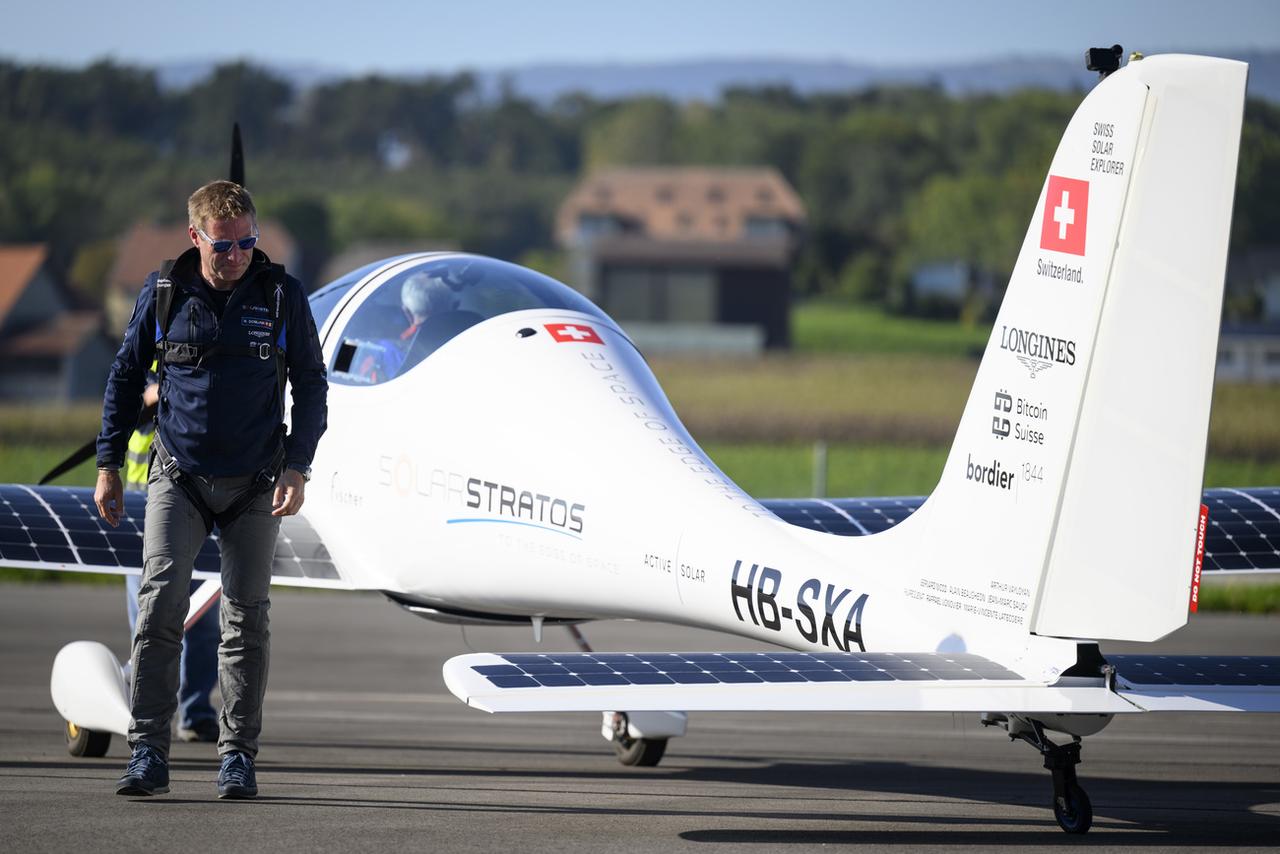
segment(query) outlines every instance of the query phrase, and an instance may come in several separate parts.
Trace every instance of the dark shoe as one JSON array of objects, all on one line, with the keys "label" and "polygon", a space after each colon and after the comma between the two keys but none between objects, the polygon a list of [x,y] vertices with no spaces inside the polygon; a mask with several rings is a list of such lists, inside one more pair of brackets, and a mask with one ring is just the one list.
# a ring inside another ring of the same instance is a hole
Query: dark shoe
[{"label": "dark shoe", "polygon": [[217,782],[218,798],[223,799],[241,799],[257,797],[257,790],[253,759],[247,754],[239,751],[232,751],[223,756]]},{"label": "dark shoe", "polygon": [[157,749],[145,743],[139,743],[134,747],[131,759],[124,775],[118,780],[116,794],[128,796],[147,796],[169,792],[169,777],[167,761]]},{"label": "dark shoe", "polygon": [[218,721],[212,718],[207,718],[196,721],[189,727],[179,727],[178,736],[181,741],[188,742],[217,743],[220,733]]}]

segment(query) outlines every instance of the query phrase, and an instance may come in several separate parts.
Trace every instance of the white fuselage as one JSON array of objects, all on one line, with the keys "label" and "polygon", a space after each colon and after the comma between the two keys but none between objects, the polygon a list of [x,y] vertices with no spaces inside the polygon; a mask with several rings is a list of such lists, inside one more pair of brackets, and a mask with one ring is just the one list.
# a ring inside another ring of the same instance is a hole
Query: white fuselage
[{"label": "white fuselage", "polygon": [[[957,651],[1026,645],[1025,627],[990,627],[963,614],[943,615],[902,591],[903,538],[897,528],[871,537],[847,538],[817,533],[782,522],[730,481],[698,447],[680,423],[640,353],[610,321],[564,310],[538,309],[502,314],[465,331],[400,378],[374,386],[331,385],[329,429],[317,456],[306,510],[345,576],[356,586],[382,590],[426,604],[475,612],[550,617],[651,619],[723,630],[799,649]],[[601,342],[555,341],[546,326],[569,323],[591,329]],[[336,345],[334,330],[361,302],[358,294],[321,330],[327,359]]]}]

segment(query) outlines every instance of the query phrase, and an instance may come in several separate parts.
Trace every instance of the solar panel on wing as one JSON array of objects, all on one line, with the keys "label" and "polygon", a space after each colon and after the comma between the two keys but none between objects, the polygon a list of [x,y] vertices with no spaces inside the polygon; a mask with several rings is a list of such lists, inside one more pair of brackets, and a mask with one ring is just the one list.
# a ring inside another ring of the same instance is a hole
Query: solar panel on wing
[{"label": "solar panel on wing", "polygon": [[472,668],[497,688],[550,687],[585,684],[590,685],[740,684],[757,683],[927,681],[950,680],[1017,680],[1022,678],[997,663],[970,653],[945,654],[752,652],[744,653],[658,653],[598,654],[576,653],[514,654],[500,656],[507,664],[476,666]]},{"label": "solar panel on wing", "polygon": [[1280,657],[1248,656],[1139,655],[1107,655],[1107,661],[1116,667],[1117,675],[1129,683],[1138,686],[1165,685],[1203,686],[1249,686],[1280,687]]},{"label": "solar panel on wing", "polygon": [[[125,492],[125,515],[115,529],[99,517],[90,487],[0,485],[0,563],[48,563],[106,569],[141,568],[146,498],[143,492]],[[283,518],[272,571],[273,576],[316,579],[341,579],[331,557],[311,525],[301,516]],[[219,539],[216,531],[204,541],[194,563],[196,571],[217,572],[221,569]]]},{"label": "solar panel on wing", "polygon": [[[1210,489],[1204,491],[1202,500],[1209,508],[1209,526],[1206,532],[1204,570],[1214,572],[1280,571],[1280,488],[1250,488],[1246,489]],[[784,521],[808,529],[843,536],[863,536],[889,529],[909,516],[923,504],[924,497],[897,498],[765,499],[760,503]]]}]

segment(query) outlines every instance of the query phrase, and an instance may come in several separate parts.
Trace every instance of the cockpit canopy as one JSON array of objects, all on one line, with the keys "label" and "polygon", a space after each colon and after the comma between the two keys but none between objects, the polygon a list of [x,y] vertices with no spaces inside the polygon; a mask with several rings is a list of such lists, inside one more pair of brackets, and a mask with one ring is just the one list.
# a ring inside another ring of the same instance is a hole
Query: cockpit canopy
[{"label": "cockpit canopy", "polygon": [[605,315],[587,299],[560,282],[520,266],[479,256],[438,255],[406,256],[366,266],[322,288],[310,298],[317,326],[322,328],[330,314],[343,311],[350,300],[359,300],[365,287],[375,288],[350,314],[327,333],[326,340],[338,336],[328,367],[330,382],[349,385],[371,385],[389,381],[407,372],[458,334],[490,317],[521,310],[544,308],[573,310],[606,320]]}]

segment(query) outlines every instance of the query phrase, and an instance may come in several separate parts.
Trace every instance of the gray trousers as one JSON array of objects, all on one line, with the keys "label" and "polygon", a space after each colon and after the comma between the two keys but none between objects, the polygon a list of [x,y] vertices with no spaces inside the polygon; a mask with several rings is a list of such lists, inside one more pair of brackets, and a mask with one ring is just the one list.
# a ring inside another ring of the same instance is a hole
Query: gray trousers
[{"label": "gray trousers", "polygon": [[[132,716],[128,739],[131,746],[143,741],[168,756],[171,720],[176,711],[183,626],[189,605],[193,562],[205,538],[204,522],[187,494],[153,465],[149,480],[143,555],[143,571],[138,598],[138,615],[132,653]],[[268,490],[220,533],[222,591],[220,609],[221,640],[218,651],[219,685],[223,701],[218,752],[242,751],[256,757],[269,659],[269,583],[280,518],[271,516],[272,492]],[[251,476],[220,478],[191,478],[207,505],[214,513],[223,511],[255,478]]]}]

